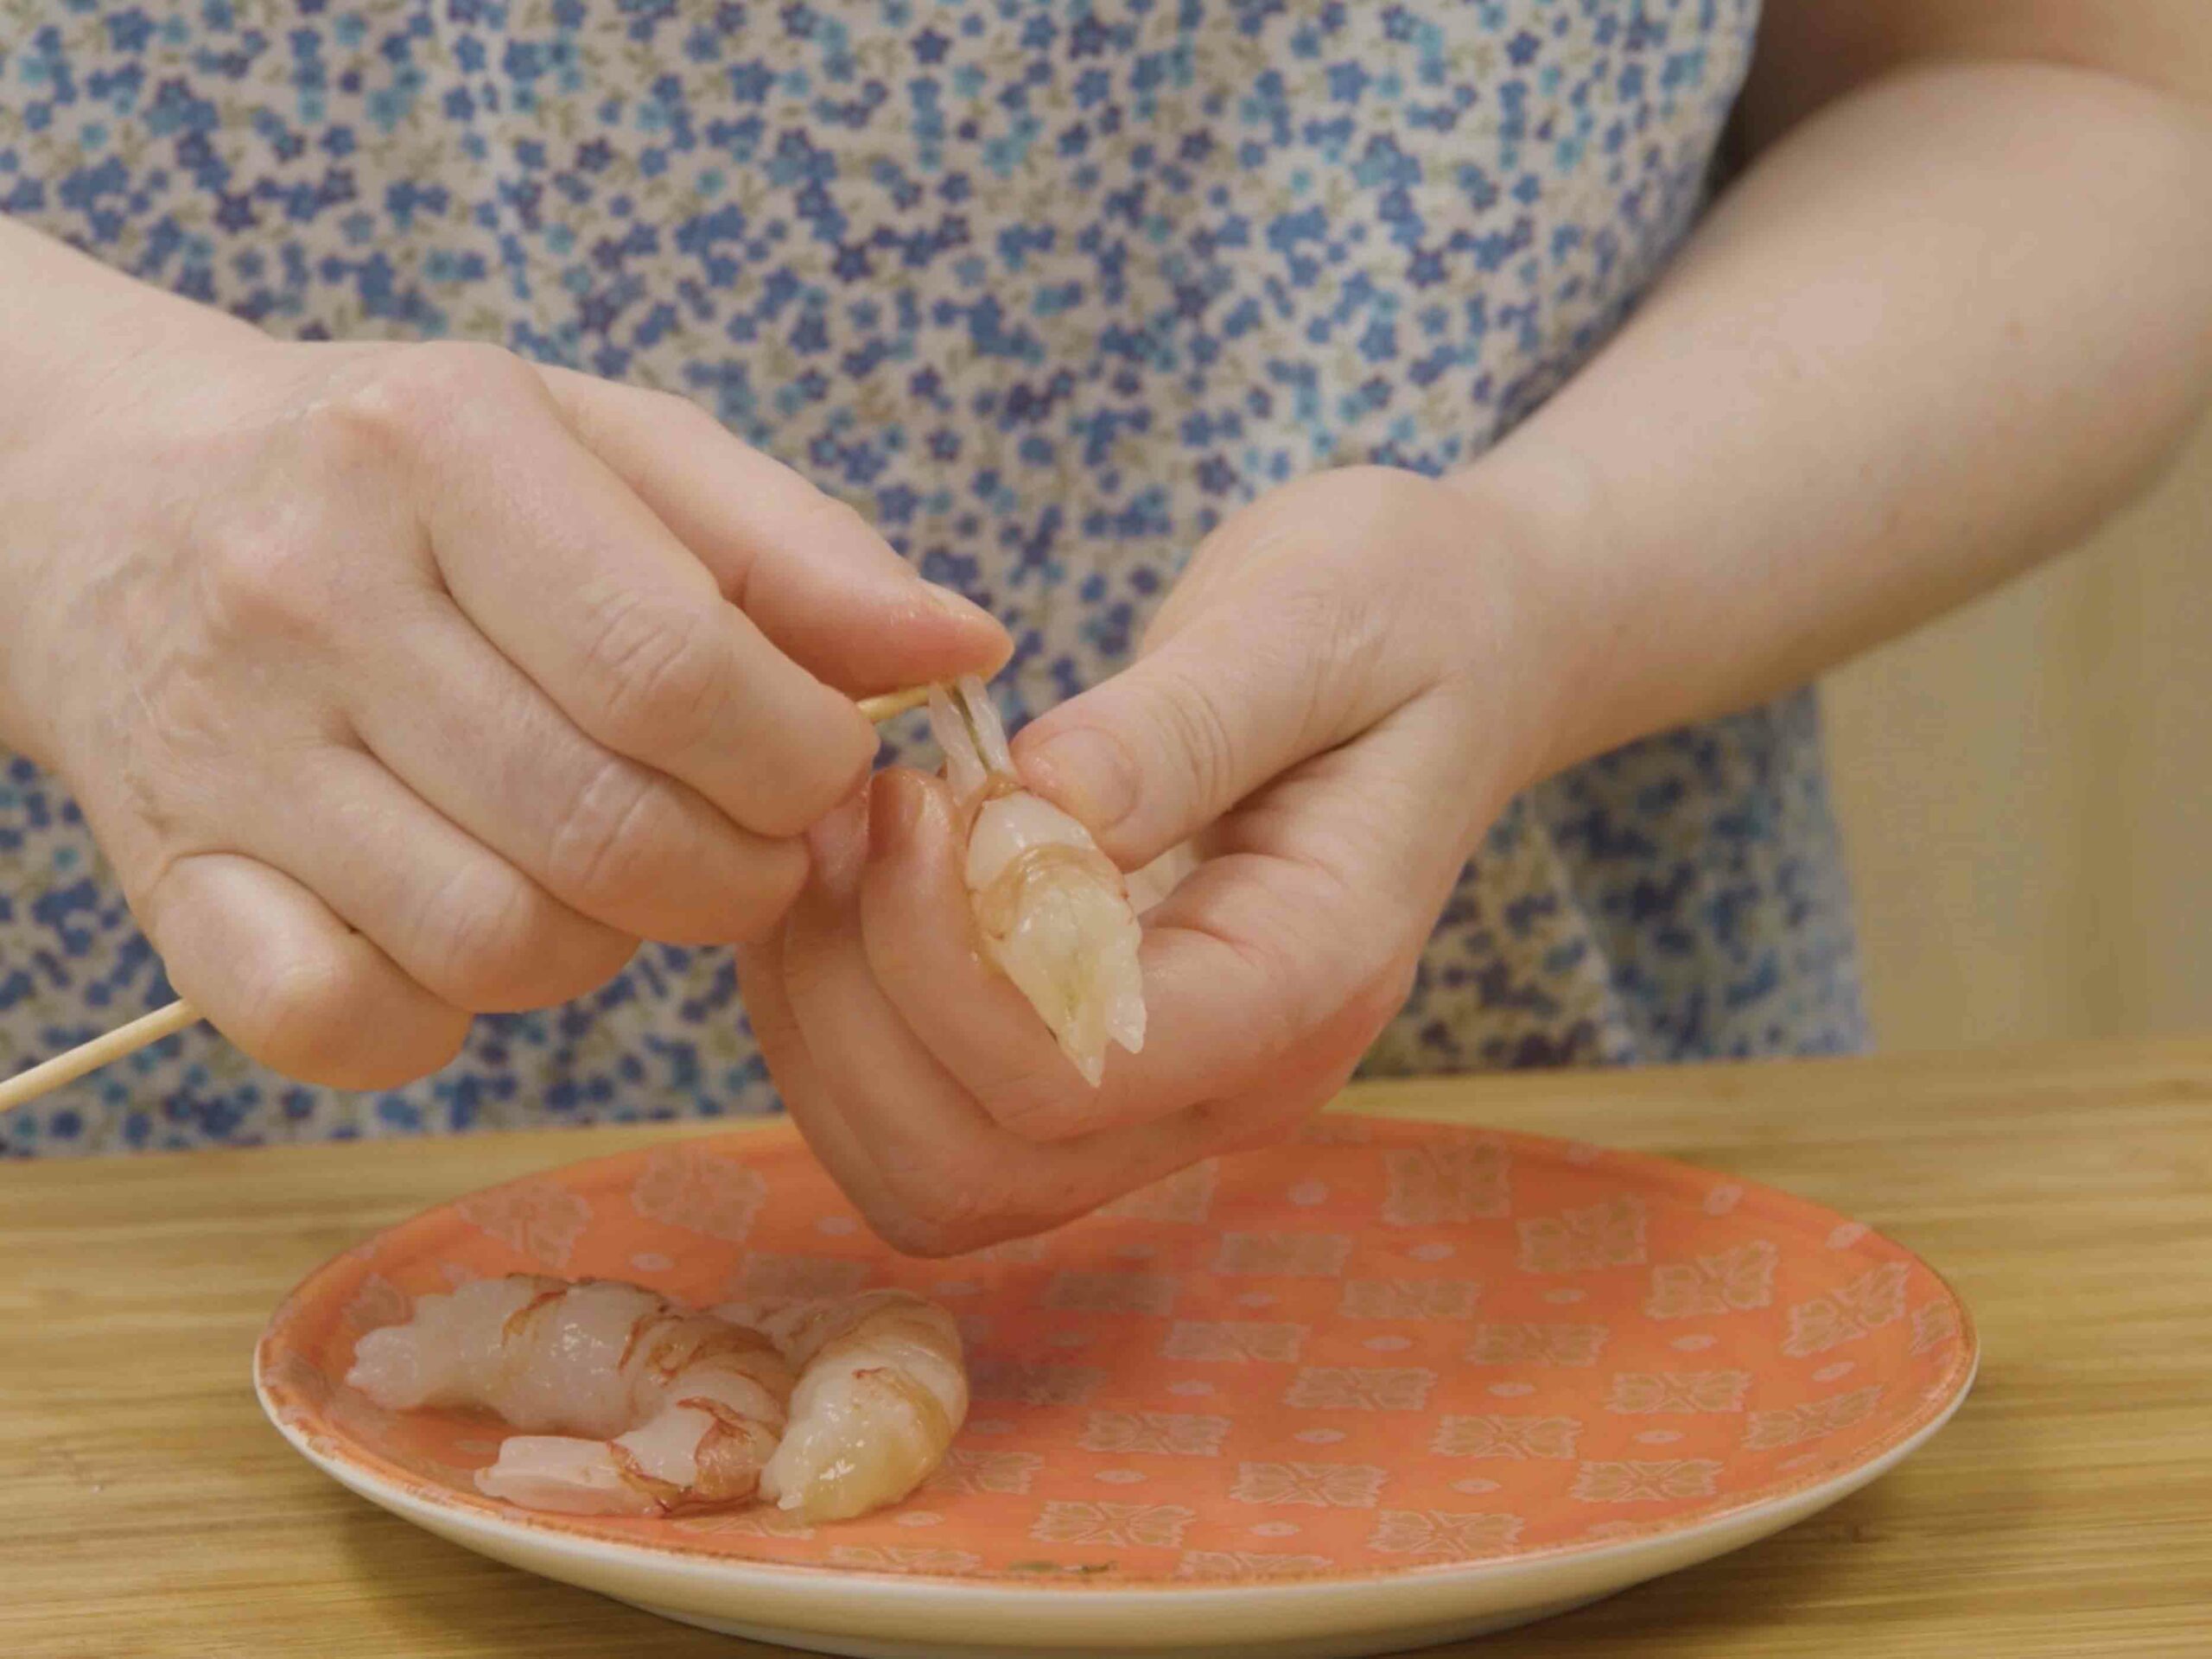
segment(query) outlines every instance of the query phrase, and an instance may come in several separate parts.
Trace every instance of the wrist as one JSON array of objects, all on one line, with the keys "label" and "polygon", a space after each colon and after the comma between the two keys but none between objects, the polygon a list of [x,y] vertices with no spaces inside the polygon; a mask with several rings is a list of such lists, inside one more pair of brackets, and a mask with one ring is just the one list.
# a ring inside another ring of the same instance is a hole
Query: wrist
[{"label": "wrist", "polygon": [[1510,794],[1527,788],[1622,741],[1612,688],[1621,681],[1619,654],[1625,643],[1617,583],[1606,582],[1601,550],[1618,544],[1595,469],[1580,454],[1522,429],[1443,481],[1474,504],[1484,534],[1503,551],[1494,579],[1508,596],[1502,607],[1510,636],[1500,643],[1515,683]]},{"label": "wrist", "polygon": [[133,366],[155,355],[204,351],[211,354],[266,339],[258,330],[213,308],[165,291],[107,267],[86,254],[0,217],[0,467],[38,447],[53,432],[81,423],[111,402],[107,389],[129,378]]},{"label": "wrist", "polygon": [[[129,435],[145,425],[144,368],[156,360],[200,359],[210,366],[264,336],[226,315],[130,279],[64,245],[0,218],[0,745],[51,769],[58,766],[57,717],[70,695],[67,591],[123,539],[94,528],[91,517],[130,486],[143,463]],[[206,384],[209,372],[190,368],[170,378],[178,385]]]}]

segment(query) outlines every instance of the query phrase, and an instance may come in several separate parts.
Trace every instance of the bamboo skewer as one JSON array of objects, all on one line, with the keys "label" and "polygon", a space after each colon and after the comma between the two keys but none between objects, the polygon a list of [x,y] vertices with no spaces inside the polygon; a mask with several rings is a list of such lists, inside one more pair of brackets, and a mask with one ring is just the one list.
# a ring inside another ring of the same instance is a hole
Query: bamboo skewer
[{"label": "bamboo skewer", "polygon": [[[190,1027],[204,1016],[187,1001],[179,1000],[0,1082],[0,1113],[27,1103],[88,1073]],[[863,716],[877,725],[927,703],[931,689],[925,685],[859,699],[857,705]]]},{"label": "bamboo skewer", "polygon": [[201,1017],[197,1009],[180,999],[0,1083],[0,1112],[24,1104],[89,1072],[188,1027]]},{"label": "bamboo skewer", "polygon": [[863,716],[874,723],[879,724],[927,703],[931,689],[925,685],[859,699],[857,705]]}]

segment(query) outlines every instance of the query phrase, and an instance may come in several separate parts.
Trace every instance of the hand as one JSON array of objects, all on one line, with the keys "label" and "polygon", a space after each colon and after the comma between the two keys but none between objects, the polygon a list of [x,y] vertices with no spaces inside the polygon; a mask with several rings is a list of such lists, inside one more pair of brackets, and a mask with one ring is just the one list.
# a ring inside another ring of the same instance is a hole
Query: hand
[{"label": "hand", "polygon": [[1332,1096],[1406,995],[1417,958],[1459,870],[1495,810],[1532,774],[1548,714],[1546,621],[1534,524],[1481,488],[1365,467],[1320,475],[1273,493],[1211,535],[1160,612],[1133,667],[1031,724],[1014,745],[1026,782],[1083,821],[1125,870],[1197,837],[1198,867],[1147,917],[1142,959],[1150,1026],[1141,1054],[1111,1053],[1102,1089],[1086,1089],[1019,992],[977,956],[947,790],[918,772],[888,772],[817,829],[813,876],[777,935],[740,953],[744,998],[774,1076],[806,1137],[880,1233],[903,1249],[944,1254],[1055,1224],[1205,1155],[1279,1135]]},{"label": "hand", "polygon": [[772,925],[805,879],[804,829],[859,785],[877,746],[852,696],[1002,662],[1008,642],[983,613],[928,586],[858,518],[680,399],[532,366],[488,346],[282,345],[219,320],[189,341],[143,353],[55,401],[39,435],[0,457],[0,594],[10,616],[0,729],[68,783],[176,988],[255,1058],[307,1081],[386,1087],[441,1066],[460,1046],[473,1013],[559,1004],[614,975],[641,938],[699,944],[743,939]]}]

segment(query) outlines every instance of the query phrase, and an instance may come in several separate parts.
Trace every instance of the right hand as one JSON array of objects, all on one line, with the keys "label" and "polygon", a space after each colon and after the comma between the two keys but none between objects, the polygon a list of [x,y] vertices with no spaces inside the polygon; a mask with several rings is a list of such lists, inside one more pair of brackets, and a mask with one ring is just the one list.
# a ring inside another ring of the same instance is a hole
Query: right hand
[{"label": "right hand", "polygon": [[0,734],[67,782],[177,989],[251,1056],[297,1078],[348,1088],[389,1087],[437,1069],[458,1051],[474,1013],[556,1005],[610,978],[642,939],[700,944],[753,938],[775,922],[806,879],[804,831],[862,780],[877,744],[853,696],[1000,665],[1008,641],[983,613],[925,583],[863,521],[683,400],[531,365],[485,346],[284,345],[219,319],[189,344],[143,351],[51,401],[38,431],[0,458]]}]

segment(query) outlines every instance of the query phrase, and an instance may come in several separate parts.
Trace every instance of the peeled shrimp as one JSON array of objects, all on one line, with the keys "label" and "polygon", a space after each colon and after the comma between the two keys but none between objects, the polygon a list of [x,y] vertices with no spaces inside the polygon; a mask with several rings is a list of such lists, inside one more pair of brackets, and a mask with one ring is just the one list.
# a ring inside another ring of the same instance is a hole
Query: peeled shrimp
[{"label": "peeled shrimp", "polygon": [[410,1321],[360,1338],[347,1382],[383,1408],[486,1407],[523,1433],[505,1439],[494,1465],[476,1476],[480,1491],[530,1509],[571,1513],[653,1516],[749,1500],[784,1429],[792,1372],[775,1344],[758,1330],[677,1306],[636,1285],[515,1274],[419,1299]]},{"label": "peeled shrimp", "polygon": [[[967,1414],[968,1389],[961,1339],[950,1315],[928,1300],[903,1291],[886,1288],[830,1301],[796,1305],[753,1316],[799,1374],[782,1440],[760,1476],[760,1493],[809,1522],[847,1518],[904,1498],[938,1466]],[[743,1316],[748,1310],[732,1308],[716,1312]]]},{"label": "peeled shrimp", "polygon": [[988,958],[1021,990],[1081,1075],[1095,1088],[1101,1081],[1109,1039],[1133,1053],[1141,1049],[1147,1018],[1138,957],[1141,930],[1122,877],[1077,821],[1021,786],[1001,722],[982,683],[971,677],[931,692],[931,728],[945,760],[945,773],[969,829],[963,874]]}]

